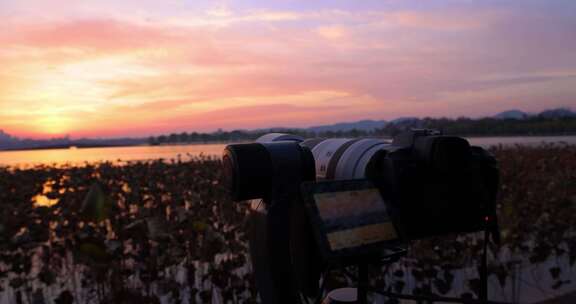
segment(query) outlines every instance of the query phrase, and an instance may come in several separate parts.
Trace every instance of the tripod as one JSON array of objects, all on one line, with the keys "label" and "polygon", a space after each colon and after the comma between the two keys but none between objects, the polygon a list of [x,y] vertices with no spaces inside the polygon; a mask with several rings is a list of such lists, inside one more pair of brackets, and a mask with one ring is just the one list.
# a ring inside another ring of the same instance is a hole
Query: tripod
[{"label": "tripod", "polygon": [[[369,293],[372,289],[370,286],[369,275],[368,270],[370,265],[385,265],[392,264],[398,261],[407,254],[407,250],[404,248],[393,248],[389,253],[382,257],[367,256],[363,256],[358,259],[360,262],[353,264],[357,267],[358,273],[357,277],[345,271],[347,276],[352,277],[358,282],[357,287],[355,291],[355,295],[347,295],[356,299],[355,303],[364,304],[368,304],[368,297]],[[321,289],[316,303],[320,303],[320,299],[322,296],[322,291]]]},{"label": "tripod", "polygon": [[[368,304],[368,296],[370,292],[391,298],[421,301],[430,303],[435,302],[460,303],[467,304],[496,304],[500,302],[488,301],[488,282],[487,259],[487,253],[488,239],[490,235],[490,230],[483,230],[484,236],[483,249],[481,257],[480,274],[481,286],[480,284],[479,300],[434,296],[408,295],[401,294],[378,290],[370,287],[369,275],[368,270],[371,264],[383,265],[390,264],[397,262],[400,258],[405,256],[407,252],[406,249],[400,249],[396,252],[381,259],[376,260],[372,258],[366,257],[359,259],[361,262],[357,263],[358,276],[355,278],[357,282],[356,297],[356,303],[361,304]],[[348,277],[351,275],[347,273]]]}]

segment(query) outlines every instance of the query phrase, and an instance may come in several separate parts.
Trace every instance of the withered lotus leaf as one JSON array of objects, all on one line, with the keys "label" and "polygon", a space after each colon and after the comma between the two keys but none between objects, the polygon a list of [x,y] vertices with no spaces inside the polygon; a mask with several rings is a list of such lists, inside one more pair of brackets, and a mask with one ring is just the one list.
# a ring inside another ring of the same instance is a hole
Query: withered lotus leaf
[{"label": "withered lotus leaf", "polygon": [[103,192],[102,188],[99,183],[93,183],[82,204],[81,213],[86,220],[91,221],[98,222],[103,221],[109,218],[114,210],[114,205],[111,199]]}]

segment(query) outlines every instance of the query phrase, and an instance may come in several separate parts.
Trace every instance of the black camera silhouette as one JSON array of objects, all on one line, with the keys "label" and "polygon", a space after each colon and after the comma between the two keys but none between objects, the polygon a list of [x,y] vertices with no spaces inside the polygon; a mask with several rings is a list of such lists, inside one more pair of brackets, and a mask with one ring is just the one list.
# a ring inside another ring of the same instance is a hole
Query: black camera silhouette
[{"label": "black camera silhouette", "polygon": [[[264,135],[254,143],[228,145],[222,161],[233,201],[253,200],[248,226],[251,258],[260,297],[264,303],[305,303],[307,298],[318,298],[322,292],[319,283],[321,274],[330,267],[394,261],[405,252],[404,247],[411,240],[449,234],[483,231],[497,237],[496,197],[498,185],[498,168],[495,158],[483,148],[471,146],[465,138],[443,135],[433,130],[411,130],[397,136],[390,142],[379,138],[329,139],[303,139],[297,136],[275,133]],[[358,299],[364,287],[359,286]]]}]

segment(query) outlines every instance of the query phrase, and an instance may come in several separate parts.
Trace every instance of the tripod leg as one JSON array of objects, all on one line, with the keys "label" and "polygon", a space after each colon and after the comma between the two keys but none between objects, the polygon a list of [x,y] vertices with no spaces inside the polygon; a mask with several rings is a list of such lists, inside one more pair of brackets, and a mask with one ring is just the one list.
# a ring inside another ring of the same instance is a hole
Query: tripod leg
[{"label": "tripod leg", "polygon": [[368,264],[364,263],[360,263],[358,266],[358,275],[359,283],[358,281],[357,299],[359,304],[368,304],[368,287],[369,283],[368,272]]},{"label": "tripod leg", "polygon": [[487,257],[487,252],[489,232],[487,229],[484,232],[484,240],[482,256],[480,272],[480,282],[481,286],[480,287],[480,293],[479,297],[481,301],[487,301],[488,299],[488,280]]}]

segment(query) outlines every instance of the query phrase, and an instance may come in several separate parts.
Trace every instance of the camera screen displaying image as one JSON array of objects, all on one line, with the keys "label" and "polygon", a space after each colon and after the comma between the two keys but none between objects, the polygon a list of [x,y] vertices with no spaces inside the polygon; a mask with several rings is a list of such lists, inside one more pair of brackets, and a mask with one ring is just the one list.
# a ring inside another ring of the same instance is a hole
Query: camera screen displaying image
[{"label": "camera screen displaying image", "polygon": [[303,194],[306,199],[309,216],[316,222],[315,229],[319,243],[324,245],[324,255],[333,255],[340,251],[352,252],[359,248],[369,245],[382,245],[388,242],[397,241],[399,237],[396,229],[387,211],[386,205],[378,189],[370,182],[366,180],[354,180],[352,181],[330,181],[306,184],[303,188]]}]

